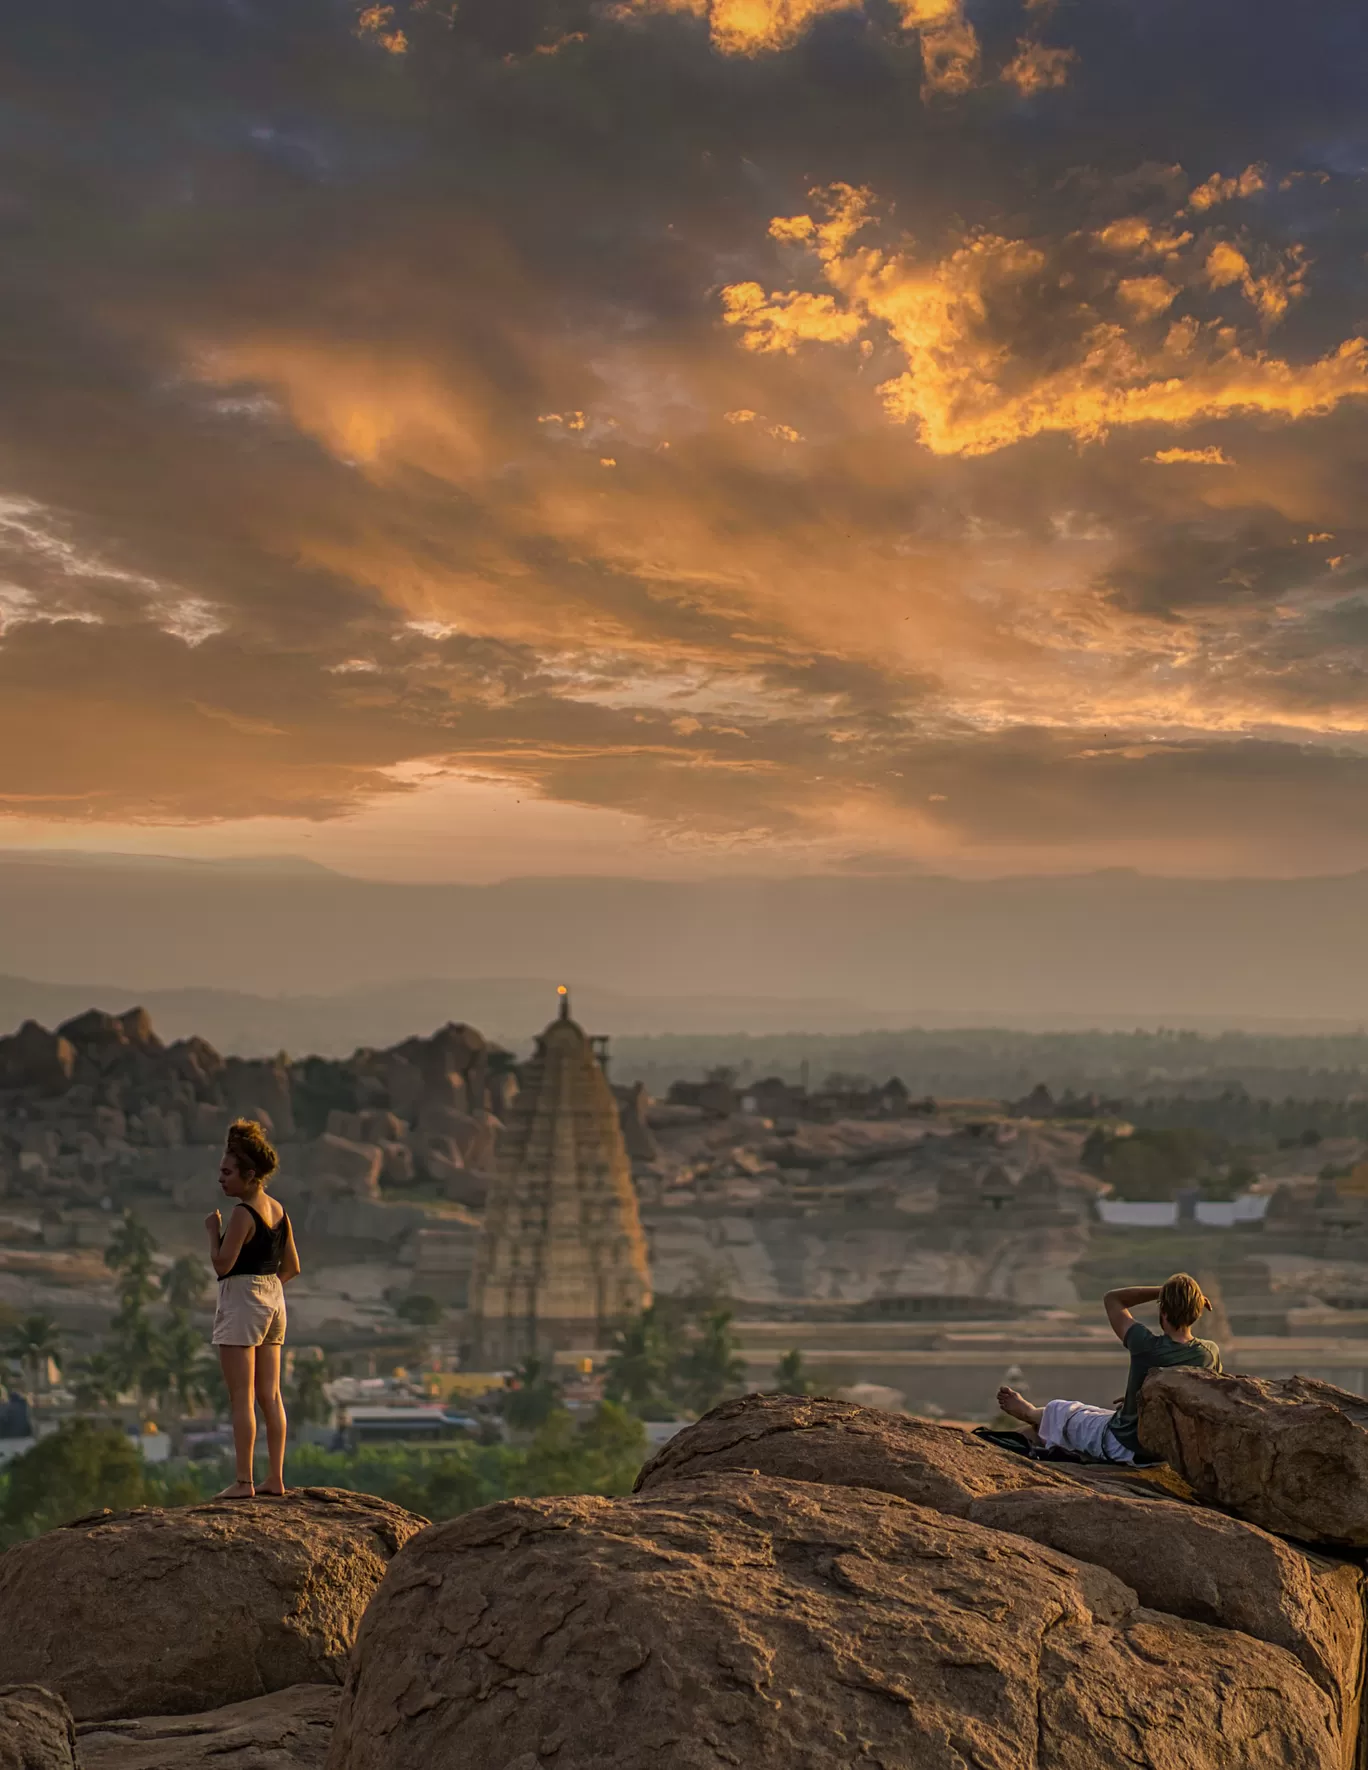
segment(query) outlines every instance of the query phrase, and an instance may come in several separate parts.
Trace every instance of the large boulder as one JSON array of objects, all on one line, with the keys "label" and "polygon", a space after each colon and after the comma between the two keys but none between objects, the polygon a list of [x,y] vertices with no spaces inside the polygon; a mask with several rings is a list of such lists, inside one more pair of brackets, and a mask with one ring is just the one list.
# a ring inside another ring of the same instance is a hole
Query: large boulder
[{"label": "large boulder", "polygon": [[1017,1537],[869,1491],[727,1473],[658,1487],[622,1501],[583,1497],[509,1501],[424,1532],[394,1565],[364,1619],[340,1709],[327,1770],[637,1770],[656,1763],[677,1770],[864,1770],[979,1765],[997,1770],[1085,1770],[1120,1763],[1188,1770],[1338,1770],[1343,1755],[1332,1705],[1290,1652],[1248,1636],[1149,1612],[1115,1576]]},{"label": "large boulder", "polygon": [[1310,1544],[1368,1548],[1368,1401],[1327,1383],[1302,1377],[1273,1381],[1180,1368],[1153,1373],[1140,1391],[1140,1435],[1147,1449],[1171,1463],[1201,1498],[1272,1531]]},{"label": "large boulder", "polygon": [[0,1770],[80,1770],[72,1715],[63,1699],[45,1687],[31,1684],[0,1687]]},{"label": "large boulder", "polygon": [[64,1697],[78,1721],[191,1713],[259,1696],[300,1682],[339,1683],[362,1614],[395,1552],[427,1522],[383,1500],[327,1489],[301,1489],[284,1500],[216,1501],[181,1509],[98,1514],[8,1549],[0,1559],[0,1681],[41,1681]]},{"label": "large boulder", "polygon": [[32,1090],[43,1095],[59,1095],[67,1090],[75,1070],[77,1055],[73,1045],[58,1033],[50,1032],[35,1021],[30,1020],[23,1023],[15,1034],[0,1039],[0,1087]]},{"label": "large boulder", "polygon": [[85,1723],[78,1730],[82,1770],[321,1770],[327,1756],[340,1688],[303,1683],[276,1693],[200,1714]]},{"label": "large boulder", "polygon": [[1304,1553],[1251,1524],[1173,1500],[1122,1497],[1103,1492],[1016,1489],[975,1500],[967,1515],[976,1523],[1020,1535],[1112,1572],[1150,1609],[1238,1631],[1289,1650],[1333,1701],[1341,1735],[1351,1749],[1345,1767],[1355,1766],[1365,1642],[1364,1575],[1358,1566]]},{"label": "large boulder", "polygon": [[356,1142],[328,1131],[304,1147],[303,1170],[316,1192],[326,1196],[377,1198],[384,1157],[381,1149],[375,1145]]},{"label": "large boulder", "polygon": [[873,1488],[951,1515],[966,1516],[979,1497],[1011,1490],[1070,1491],[1071,1482],[1056,1470],[1000,1449],[963,1430],[900,1414],[831,1399],[753,1394],[723,1403],[666,1442],[638,1474],[637,1492],[688,1477],[728,1470],[744,1470],[833,1486]]}]

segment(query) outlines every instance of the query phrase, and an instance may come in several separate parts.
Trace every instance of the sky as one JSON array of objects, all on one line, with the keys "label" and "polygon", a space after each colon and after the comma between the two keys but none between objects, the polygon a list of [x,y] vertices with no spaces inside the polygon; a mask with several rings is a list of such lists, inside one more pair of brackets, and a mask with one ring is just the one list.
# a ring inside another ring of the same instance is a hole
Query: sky
[{"label": "sky", "polygon": [[509,874],[1053,873],[1122,865],[1174,876],[1290,876],[1368,867],[1368,204],[1368,15],[1340,0],[410,0],[360,7],[335,0],[48,0],[9,21],[0,102],[0,847],[297,856],[376,878],[485,881]]}]

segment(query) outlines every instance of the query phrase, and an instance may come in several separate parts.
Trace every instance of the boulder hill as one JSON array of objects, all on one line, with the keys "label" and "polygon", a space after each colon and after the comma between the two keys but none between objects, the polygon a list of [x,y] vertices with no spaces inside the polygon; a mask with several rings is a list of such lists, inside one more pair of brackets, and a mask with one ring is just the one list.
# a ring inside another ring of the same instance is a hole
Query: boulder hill
[{"label": "boulder hill", "polygon": [[515,1499],[436,1526],[366,1496],[307,1489],[291,1497],[82,1519],[0,1555],[0,1770],[201,1770],[235,1764],[259,1770],[929,1770],[1090,1770],[1123,1762],[1163,1770],[1356,1770],[1365,1761],[1361,1715],[1366,1643],[1362,1472],[1368,1453],[1368,1411],[1358,1397],[1300,1380],[1277,1385],[1180,1369],[1145,1386],[1146,1441],[1168,1445],[1174,1469],[1142,1471],[1031,1463],[960,1429],[826,1400],[756,1395],[725,1404],[673,1438],[642,1470],[632,1496]]}]

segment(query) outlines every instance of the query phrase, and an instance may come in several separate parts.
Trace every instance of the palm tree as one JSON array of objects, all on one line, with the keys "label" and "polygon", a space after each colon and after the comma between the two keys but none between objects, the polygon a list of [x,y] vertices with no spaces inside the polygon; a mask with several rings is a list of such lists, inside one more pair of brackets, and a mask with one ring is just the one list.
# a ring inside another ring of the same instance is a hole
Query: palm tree
[{"label": "palm tree", "polygon": [[105,1264],[119,1276],[118,1292],[121,1304],[111,1325],[108,1344],[122,1387],[147,1393],[157,1361],[156,1335],[146,1311],[155,1294],[152,1272],[157,1243],[147,1228],[131,1210],[126,1210],[105,1252]]},{"label": "palm tree", "polygon": [[181,1256],[175,1260],[161,1277],[162,1293],[172,1313],[188,1316],[203,1300],[208,1287],[208,1277],[201,1259],[191,1256]]},{"label": "palm tree", "polygon": [[84,1409],[92,1408],[96,1409],[115,1405],[124,1389],[115,1359],[102,1352],[97,1352],[85,1359],[76,1370],[74,1389],[77,1405]]},{"label": "palm tree", "polygon": [[293,1378],[290,1395],[290,1404],[293,1417],[301,1423],[325,1424],[331,1415],[331,1403],[326,1392],[326,1386],[330,1378],[326,1360],[322,1358],[303,1359],[296,1356],[293,1368]]},{"label": "palm tree", "polygon": [[191,1321],[191,1311],[203,1298],[208,1281],[201,1261],[191,1256],[181,1256],[161,1276],[161,1291],[168,1304],[168,1321],[153,1335],[147,1381],[160,1403],[167,1405],[173,1453],[180,1454],[186,1415],[209,1397],[203,1366],[202,1336]]},{"label": "palm tree", "polygon": [[51,1317],[40,1312],[24,1317],[11,1332],[7,1345],[8,1355],[19,1363],[32,1393],[37,1390],[40,1374],[49,1360],[60,1361],[62,1342],[58,1325]]}]

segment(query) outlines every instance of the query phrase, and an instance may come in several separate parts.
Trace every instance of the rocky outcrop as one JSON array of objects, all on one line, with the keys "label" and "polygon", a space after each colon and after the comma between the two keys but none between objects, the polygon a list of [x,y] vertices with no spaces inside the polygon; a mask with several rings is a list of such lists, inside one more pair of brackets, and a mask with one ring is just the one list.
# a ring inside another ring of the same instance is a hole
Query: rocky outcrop
[{"label": "rocky outcrop", "polygon": [[380,1499],[327,1489],[302,1489],[285,1500],[223,1501],[172,1510],[149,1509],[95,1515],[11,1548],[0,1559],[0,1680],[41,1682],[63,1695],[78,1721],[192,1713],[250,1699],[297,1683],[340,1683],[360,1619],[392,1556],[427,1522]]},{"label": "rocky outcrop", "polygon": [[0,1770],[79,1770],[75,1733],[71,1713],[63,1700],[47,1688],[37,1685],[12,1685],[0,1687]]},{"label": "rocky outcrop", "polygon": [[1086,1770],[1122,1763],[1191,1770],[1333,1770],[1343,1759],[1331,1702],[1287,1649],[1146,1609],[1115,1575],[1010,1534],[870,1491],[734,1473],[656,1485],[626,1500],[571,1498],[508,1502],[424,1532],[393,1567],[361,1625],[327,1770],[632,1770],[729,1764],[755,1770],[875,1770],[876,1766],[992,1765],[995,1770]]},{"label": "rocky outcrop", "polygon": [[719,1406],[668,1441],[642,1469],[635,1484],[637,1492],[696,1475],[738,1469],[837,1486],[873,1488],[954,1516],[967,1516],[976,1499],[1010,1490],[1071,1491],[1069,1479],[1051,1468],[1002,1451],[960,1429],[905,1415],[830,1399],[751,1394]]},{"label": "rocky outcrop", "polygon": [[1355,1765],[1365,1647],[1364,1575],[1358,1566],[1308,1555],[1253,1525],[1190,1505],[1095,1492],[1017,1489],[976,1500],[967,1514],[974,1522],[1022,1536],[1114,1573],[1150,1609],[1236,1631],[1289,1650],[1331,1699],[1348,1752],[1346,1767]]},{"label": "rocky outcrop", "polygon": [[871,1488],[1052,1547],[1116,1574],[1150,1609],[1238,1631],[1292,1652],[1331,1699],[1343,1737],[1352,1744],[1357,1735],[1365,1647],[1364,1578],[1358,1567],[1311,1556],[1253,1525],[1182,1502],[1192,1491],[1170,1471],[1034,1464],[993,1447],[965,1430],[827,1399],[753,1395],[723,1404],[668,1442],[637,1478],[638,1492],[720,1472],[750,1470],[807,1482]]},{"label": "rocky outcrop", "polygon": [[1140,1434],[1147,1448],[1170,1463],[1201,1497],[1271,1531],[1311,1544],[1368,1549],[1368,1401],[1333,1386],[1304,1376],[1275,1381],[1178,1369],[1153,1373],[1140,1392]]},{"label": "rocky outcrop", "polygon": [[303,1683],[276,1693],[200,1714],[85,1723],[78,1730],[82,1770],[321,1770],[327,1755],[340,1692],[338,1687]]}]

